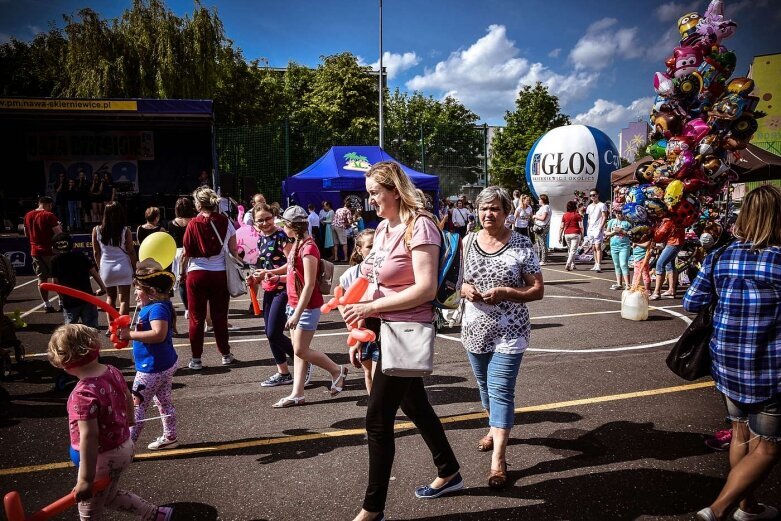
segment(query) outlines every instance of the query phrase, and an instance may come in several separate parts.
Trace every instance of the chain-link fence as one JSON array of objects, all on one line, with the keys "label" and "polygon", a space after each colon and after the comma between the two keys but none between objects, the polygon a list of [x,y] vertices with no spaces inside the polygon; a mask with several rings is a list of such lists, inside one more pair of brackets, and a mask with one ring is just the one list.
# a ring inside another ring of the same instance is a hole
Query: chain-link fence
[{"label": "chain-link fence", "polygon": [[[299,172],[323,155],[332,146],[357,144],[353,142],[343,142],[325,130],[316,128],[301,128],[285,123],[278,125],[234,127],[217,127],[216,140],[219,168],[224,187],[235,197],[245,200],[258,190],[264,193],[269,201],[280,201],[282,180]],[[486,178],[489,128],[485,126],[430,129],[423,127],[402,134],[386,129],[384,150],[402,163],[416,170],[440,177],[440,192],[443,197],[460,194],[463,186],[483,183]],[[375,141],[361,145],[377,145]]]}]

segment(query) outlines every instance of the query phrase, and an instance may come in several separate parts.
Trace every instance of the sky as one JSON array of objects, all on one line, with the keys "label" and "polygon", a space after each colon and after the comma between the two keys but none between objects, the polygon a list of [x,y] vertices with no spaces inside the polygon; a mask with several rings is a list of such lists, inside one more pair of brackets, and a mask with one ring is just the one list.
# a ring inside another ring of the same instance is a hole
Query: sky
[{"label": "sky", "polygon": [[[392,90],[417,91],[441,99],[451,94],[490,125],[503,125],[505,111],[514,109],[518,90],[541,80],[559,98],[562,110],[575,123],[591,125],[604,131],[618,144],[618,133],[628,122],[647,117],[653,98],[653,73],[665,70],[664,62],[678,43],[677,19],[692,10],[703,14],[710,0],[675,0],[670,2],[633,0],[383,0],[383,60]],[[316,67],[322,56],[348,51],[359,57],[361,63],[377,67],[379,52],[379,0],[202,0],[203,5],[216,8],[227,35],[248,59],[258,59],[272,67],[284,67],[290,62]],[[724,0],[726,17],[738,23],[736,33],[722,43],[737,54],[738,64],[734,76],[746,74],[754,55],[781,53],[781,0]],[[108,19],[119,16],[130,4],[130,0],[0,0],[0,43],[12,37],[27,41],[52,23],[63,27],[62,16],[88,6]],[[193,11],[193,0],[167,0],[168,7],[181,17]]]}]

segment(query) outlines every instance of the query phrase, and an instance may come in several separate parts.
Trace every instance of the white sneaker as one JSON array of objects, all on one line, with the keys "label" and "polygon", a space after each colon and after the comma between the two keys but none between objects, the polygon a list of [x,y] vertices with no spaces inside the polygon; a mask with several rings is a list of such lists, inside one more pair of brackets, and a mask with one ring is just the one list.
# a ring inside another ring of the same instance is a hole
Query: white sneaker
[{"label": "white sneaker", "polygon": [[307,365],[307,371],[306,373],[304,385],[306,386],[310,384],[313,372],[314,365],[306,361]]},{"label": "white sneaker", "polygon": [[733,518],[737,521],[748,521],[765,520],[776,519],[779,513],[777,509],[771,506],[760,503],[757,505],[764,509],[760,512],[755,514],[746,512],[738,508],[733,515]]},{"label": "white sneaker", "polygon": [[200,358],[192,358],[188,365],[188,368],[192,370],[202,370],[203,366]]},{"label": "white sneaker", "polygon": [[189,310],[185,310],[184,315],[184,319],[189,319]]},{"label": "white sneaker", "polygon": [[161,436],[147,446],[149,450],[157,450],[172,449],[178,447],[179,443],[177,439],[169,440],[163,436]]},{"label": "white sneaker", "polygon": [[233,354],[229,353],[228,355],[222,356],[222,365],[230,365],[234,363],[235,362],[235,358]]}]

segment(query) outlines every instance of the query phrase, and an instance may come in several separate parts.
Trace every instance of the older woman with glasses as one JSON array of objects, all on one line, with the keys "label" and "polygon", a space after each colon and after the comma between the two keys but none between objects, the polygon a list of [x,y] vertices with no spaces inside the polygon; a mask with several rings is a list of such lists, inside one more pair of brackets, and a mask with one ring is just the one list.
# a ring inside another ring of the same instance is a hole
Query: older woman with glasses
[{"label": "older woman with glasses", "polygon": [[475,199],[482,230],[464,239],[464,282],[461,292],[466,301],[461,334],[478,386],[483,407],[489,414],[489,432],[477,445],[478,451],[493,451],[488,483],[491,488],[503,488],[507,480],[506,448],[515,418],[515,385],[523,354],[528,346],[531,328],[526,302],[542,299],[544,292],[543,277],[531,241],[525,236],[504,227],[505,218],[512,210],[512,202],[507,191],[494,185],[484,189]]}]

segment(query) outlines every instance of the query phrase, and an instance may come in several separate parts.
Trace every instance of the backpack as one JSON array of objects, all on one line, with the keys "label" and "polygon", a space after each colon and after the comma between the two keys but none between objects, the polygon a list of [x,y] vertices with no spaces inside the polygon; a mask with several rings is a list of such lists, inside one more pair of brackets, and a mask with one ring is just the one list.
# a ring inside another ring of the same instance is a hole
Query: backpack
[{"label": "backpack", "polygon": [[[435,297],[432,302],[435,308],[444,309],[456,309],[460,302],[460,294],[463,276],[463,252],[461,238],[457,233],[444,230],[440,230],[442,245],[440,251],[438,267],[437,290]],[[437,221],[432,214],[421,210],[413,220],[406,233],[405,242],[411,240],[413,223],[421,216],[431,218],[436,225]]]},{"label": "backpack", "polygon": [[[333,282],[334,264],[327,260],[321,258],[319,261],[317,270],[316,283],[322,295],[330,294]],[[296,290],[299,295],[303,287],[303,281],[298,277],[296,272],[295,284]]]}]

